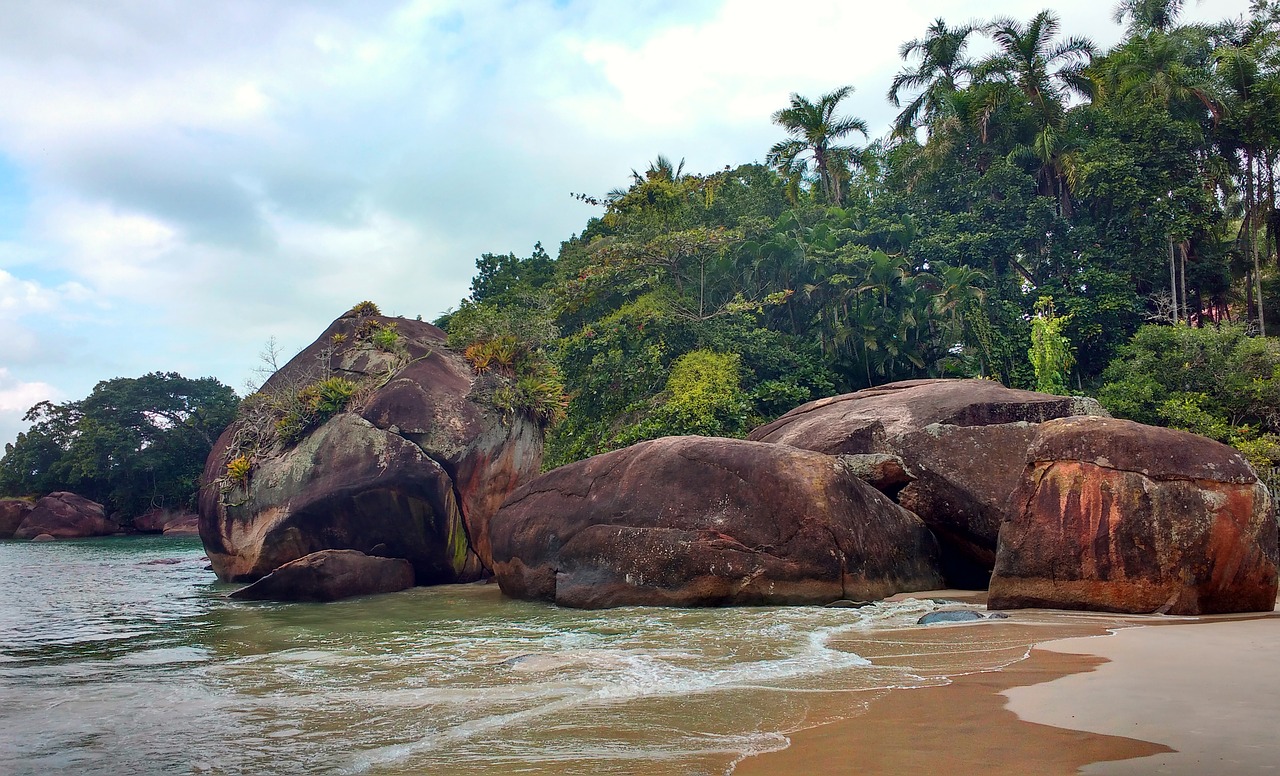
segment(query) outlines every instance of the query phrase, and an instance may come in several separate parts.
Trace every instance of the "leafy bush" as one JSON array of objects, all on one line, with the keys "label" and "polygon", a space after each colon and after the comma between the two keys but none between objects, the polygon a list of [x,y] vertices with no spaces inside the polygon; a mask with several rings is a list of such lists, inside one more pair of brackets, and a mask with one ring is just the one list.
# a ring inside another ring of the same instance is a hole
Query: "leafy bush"
[{"label": "leafy bush", "polygon": [[1260,471],[1280,464],[1280,343],[1249,335],[1239,323],[1197,328],[1181,324],[1173,326],[1146,325],[1140,329],[1105,370],[1099,399],[1115,416],[1190,431],[1236,446]]},{"label": "leafy bush", "polygon": [[396,328],[396,324],[393,322],[377,328],[373,330],[369,340],[376,349],[386,352],[397,352],[401,347],[401,338]]}]

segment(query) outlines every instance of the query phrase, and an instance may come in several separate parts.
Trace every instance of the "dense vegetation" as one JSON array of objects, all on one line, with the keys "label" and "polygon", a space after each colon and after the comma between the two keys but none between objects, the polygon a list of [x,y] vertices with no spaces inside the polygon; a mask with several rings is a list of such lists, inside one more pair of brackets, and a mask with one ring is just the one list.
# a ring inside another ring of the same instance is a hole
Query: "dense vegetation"
[{"label": "dense vegetation", "polygon": [[[758,162],[698,175],[662,156],[607,196],[575,195],[599,212],[552,257],[538,244],[529,257],[488,253],[479,258],[469,297],[438,322],[476,368],[505,377],[493,401],[503,413],[525,412],[550,430],[547,461],[552,466],[669,433],[738,436],[807,400],[901,379],[931,376],[987,377],[1015,387],[1096,395],[1118,416],[1195,431],[1237,446],[1264,470],[1280,463],[1280,345],[1264,335],[1280,330],[1280,222],[1275,183],[1280,137],[1280,3],[1256,0],[1248,17],[1212,25],[1179,24],[1180,0],[1124,0],[1115,11],[1126,37],[1108,52],[1063,33],[1053,12],[977,25],[937,22],[900,48],[904,63],[886,96],[901,111],[889,136],[868,142],[866,123],[841,111],[852,85],[812,98],[795,95],[773,115],[780,138]],[[34,424],[0,459],[0,496],[72,489],[129,515],[149,507],[187,504],[209,445],[235,414],[235,394],[214,380],[156,374],[104,382],[84,401],[36,405],[26,418]],[[270,421],[260,426],[288,441],[348,398],[355,386],[337,382],[284,394],[292,403],[248,401]],[[968,53],[983,36],[995,49],[986,59]]]},{"label": "dense vegetation", "polygon": [[198,478],[215,440],[236,414],[238,400],[233,390],[212,378],[188,379],[178,374],[157,372],[137,378],[118,378],[100,382],[86,399],[62,403],[40,402],[25,415],[32,427],[6,446],[0,464],[0,495],[42,495],[57,491],[72,491],[100,503],[126,521],[152,508],[193,508]]},{"label": "dense vegetation", "polygon": [[[1280,9],[1270,0],[1257,0],[1248,18],[1207,25],[1179,25],[1177,0],[1125,0],[1115,12],[1127,35],[1109,52],[1062,33],[1054,13],[955,27],[940,19],[900,49],[905,63],[887,95],[902,110],[889,136],[866,144],[866,123],[841,111],[851,85],[813,99],[796,95],[773,116],[781,137],[760,163],[696,175],[661,155],[623,189],[579,199],[602,210],[552,258],[538,246],[530,257],[484,255],[468,299],[440,321],[460,346],[513,337],[558,368],[544,371],[548,402],[561,384],[570,401],[548,444],[553,465],[671,432],[738,435],[808,399],[900,379],[929,376],[989,377],[1017,387],[1098,394],[1118,415],[1195,430],[1241,446],[1259,466],[1272,466],[1277,453],[1277,349],[1261,335],[1279,326],[1275,170],[1280,141]],[[994,45],[994,55],[974,60],[969,49],[983,35]]]}]

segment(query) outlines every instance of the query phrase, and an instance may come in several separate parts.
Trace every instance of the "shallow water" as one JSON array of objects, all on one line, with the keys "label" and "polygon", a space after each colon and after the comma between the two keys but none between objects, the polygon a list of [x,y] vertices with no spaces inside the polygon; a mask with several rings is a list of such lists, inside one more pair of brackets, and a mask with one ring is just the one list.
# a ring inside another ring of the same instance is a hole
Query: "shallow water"
[{"label": "shallow water", "polygon": [[275,604],[231,601],[209,570],[198,540],[155,537],[0,544],[0,774],[311,773],[724,774],[744,755],[785,747],[785,733],[831,712],[833,693],[850,694],[835,705],[846,713],[884,688],[931,685],[974,659],[948,660],[964,650],[983,652],[990,667],[1025,655],[1025,644],[941,638],[899,650],[883,637],[940,605],[923,599],[861,608],[627,609],[585,612],[505,599],[495,585],[450,586],[327,604]]}]

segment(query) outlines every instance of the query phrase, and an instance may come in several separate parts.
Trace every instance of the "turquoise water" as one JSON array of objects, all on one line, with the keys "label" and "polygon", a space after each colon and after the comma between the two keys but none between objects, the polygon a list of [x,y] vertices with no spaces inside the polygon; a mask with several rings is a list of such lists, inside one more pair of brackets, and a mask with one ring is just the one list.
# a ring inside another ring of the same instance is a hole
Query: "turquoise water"
[{"label": "turquoise water", "polygon": [[768,608],[720,610],[624,609],[585,613],[505,599],[494,584],[440,587],[328,604],[237,603],[224,597],[237,586],[217,584],[197,540],[156,537],[0,544],[0,773],[431,774],[724,774],[744,755],[785,747],[785,733],[804,723],[832,693],[937,683],[933,678],[831,647],[832,640],[909,624],[937,604],[915,600],[860,609]]}]

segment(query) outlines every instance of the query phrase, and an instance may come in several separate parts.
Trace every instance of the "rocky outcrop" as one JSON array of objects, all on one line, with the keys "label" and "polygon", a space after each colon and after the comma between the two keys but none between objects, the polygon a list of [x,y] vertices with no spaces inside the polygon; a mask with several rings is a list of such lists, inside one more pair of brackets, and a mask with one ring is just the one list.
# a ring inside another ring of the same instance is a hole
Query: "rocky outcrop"
[{"label": "rocky outcrop", "polygon": [[38,500],[14,534],[14,539],[31,539],[45,533],[56,539],[79,538],[110,535],[122,532],[121,526],[105,517],[103,506],[78,495],[66,492],[55,492]]},{"label": "rocky outcrop", "polygon": [[[442,331],[428,323],[353,312],[340,317],[311,345],[264,383],[262,394],[287,395],[332,374],[360,383],[355,404],[293,443],[255,452],[253,469],[244,481],[234,482],[227,477],[227,463],[240,453],[245,435],[243,422],[234,423],[216,444],[206,464],[200,495],[200,533],[215,571],[222,580],[252,581],[293,560],[323,549],[369,550],[383,544],[379,553],[404,558],[411,562],[420,584],[468,581],[485,576],[489,558],[488,521],[505,496],[541,469],[542,432],[537,424],[521,415],[502,417],[491,401],[497,377],[477,375],[462,357],[446,348]],[[394,332],[393,345],[375,348],[370,332]]]},{"label": "rocky outcrop", "polygon": [[198,515],[192,514],[183,514],[165,523],[162,533],[168,537],[176,537],[199,536],[199,519]]},{"label": "rocky outcrop", "polygon": [[926,522],[942,543],[949,577],[958,584],[981,586],[994,563],[999,528],[1005,516],[1004,508],[1025,463],[1025,456],[1038,424],[1051,419],[1077,415],[1106,415],[1093,399],[1057,396],[1011,389],[989,380],[915,380],[890,384],[808,403],[753,431],[748,439],[788,445],[830,454],[896,456],[913,480],[880,486]]},{"label": "rocky outcrop", "polygon": [[1039,427],[1000,532],[999,551],[988,598],[991,609],[1033,607],[1143,613],[1200,614],[1273,610],[1277,593],[1277,524],[1269,494],[1240,454],[1225,445],[1192,434],[1119,420],[1084,417],[1050,421]]},{"label": "rocky outcrop", "polygon": [[327,602],[358,596],[396,592],[414,586],[415,571],[408,561],[398,558],[375,557],[351,550],[324,550],[310,554],[279,567],[270,574],[247,586],[230,594],[232,598],[249,600],[304,601]]},{"label": "rocky outcrop", "polygon": [[640,605],[822,604],[843,599],[878,599],[897,592],[935,588],[940,584],[934,538],[918,519],[857,478],[835,457],[778,445],[699,437],[666,437],[591,458],[551,471],[514,492],[491,522],[495,575],[505,594],[583,608]]},{"label": "rocky outcrop", "polygon": [[15,532],[34,507],[33,502],[24,499],[12,498],[0,499],[0,540],[10,539],[14,537]]},{"label": "rocky outcrop", "polygon": [[185,522],[190,523],[194,521],[198,522],[198,516],[190,513],[169,509],[152,509],[132,519],[132,528],[139,533],[166,533],[169,526]]}]

